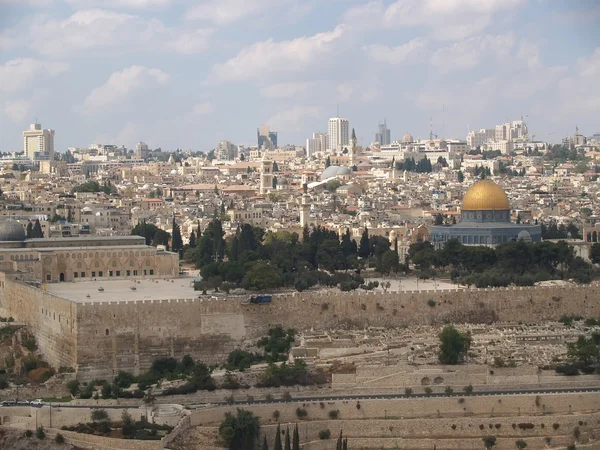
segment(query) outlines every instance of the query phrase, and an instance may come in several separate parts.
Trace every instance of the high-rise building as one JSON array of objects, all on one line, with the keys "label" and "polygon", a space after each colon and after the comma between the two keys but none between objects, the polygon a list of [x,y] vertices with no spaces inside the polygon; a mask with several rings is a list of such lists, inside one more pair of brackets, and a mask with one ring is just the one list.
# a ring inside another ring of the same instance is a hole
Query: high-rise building
[{"label": "high-rise building", "polygon": [[141,141],[136,144],[136,155],[138,158],[146,160],[148,158],[150,153],[148,145]]},{"label": "high-rise building", "polygon": [[55,131],[51,129],[42,129],[41,123],[30,124],[29,130],[23,131],[24,145],[24,154],[31,160],[53,160],[54,156],[54,141]]},{"label": "high-rise building", "polygon": [[328,130],[329,138],[329,142],[328,149],[335,152],[341,152],[345,148],[349,147],[349,120],[346,118],[341,118],[337,117],[329,119],[329,126]]},{"label": "high-rise building", "polygon": [[329,141],[327,133],[318,132],[313,134],[312,138],[308,138],[306,146],[307,156],[309,157],[317,152],[325,152],[328,148],[328,143]]},{"label": "high-rise building", "polygon": [[380,143],[380,145],[390,145],[391,141],[391,132],[387,127],[386,121],[384,119],[384,123],[378,125],[378,131],[375,136],[375,141]]},{"label": "high-rise building", "polygon": [[270,127],[267,125],[261,125],[257,130],[257,134],[258,150],[274,150],[277,146],[277,132],[270,131]]}]

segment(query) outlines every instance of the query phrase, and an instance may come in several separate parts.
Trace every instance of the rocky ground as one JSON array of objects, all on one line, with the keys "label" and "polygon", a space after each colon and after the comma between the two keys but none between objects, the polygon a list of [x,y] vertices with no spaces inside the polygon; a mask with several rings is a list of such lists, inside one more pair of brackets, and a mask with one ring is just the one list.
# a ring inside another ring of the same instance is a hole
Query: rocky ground
[{"label": "rocky ground", "polygon": [[58,444],[48,438],[41,440],[34,437],[28,438],[24,436],[22,430],[16,430],[5,427],[0,427],[0,449],[7,450],[77,450],[81,448],[67,444]]}]

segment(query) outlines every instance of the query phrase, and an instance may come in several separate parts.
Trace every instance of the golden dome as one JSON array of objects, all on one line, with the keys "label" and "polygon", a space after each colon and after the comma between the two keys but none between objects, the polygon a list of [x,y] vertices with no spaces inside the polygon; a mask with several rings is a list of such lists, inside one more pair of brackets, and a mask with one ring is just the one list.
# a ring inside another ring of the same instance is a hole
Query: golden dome
[{"label": "golden dome", "polygon": [[506,193],[502,188],[491,180],[485,179],[475,183],[468,189],[463,198],[462,210],[474,211],[481,210],[487,211],[492,210],[510,210],[510,205]]}]

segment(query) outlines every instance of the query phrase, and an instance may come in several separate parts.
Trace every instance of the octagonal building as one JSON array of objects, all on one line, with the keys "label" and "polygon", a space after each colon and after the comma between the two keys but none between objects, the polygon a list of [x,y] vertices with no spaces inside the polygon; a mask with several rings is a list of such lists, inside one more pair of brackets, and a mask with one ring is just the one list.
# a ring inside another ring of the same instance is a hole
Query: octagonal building
[{"label": "octagonal building", "polygon": [[539,225],[511,223],[511,208],[505,191],[498,185],[490,180],[486,179],[474,183],[467,191],[464,196],[461,211],[461,222],[455,225],[447,226],[433,226],[431,232],[431,242],[438,248],[449,240],[454,239],[465,245],[481,245],[494,246],[512,240],[523,240],[529,242],[541,242],[541,229]]}]

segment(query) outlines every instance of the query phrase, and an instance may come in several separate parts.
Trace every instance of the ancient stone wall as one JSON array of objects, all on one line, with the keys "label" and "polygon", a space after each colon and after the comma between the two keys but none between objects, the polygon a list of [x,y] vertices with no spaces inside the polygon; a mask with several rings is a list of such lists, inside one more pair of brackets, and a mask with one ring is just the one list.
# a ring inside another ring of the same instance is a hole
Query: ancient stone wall
[{"label": "ancient stone wall", "polygon": [[49,294],[38,288],[13,280],[11,275],[0,273],[0,307],[5,310],[18,322],[24,323],[36,338],[36,342],[46,361],[55,368],[63,367],[75,367],[77,359],[77,304],[67,300]]},{"label": "ancient stone wall", "polygon": [[444,290],[413,292],[358,292],[346,293],[335,291],[320,293],[311,292],[275,295],[271,304],[251,305],[246,303],[247,296],[215,299],[208,297],[162,300],[129,301],[122,299],[99,303],[75,303],[52,296],[37,289],[7,279],[0,291],[0,305],[9,311],[15,318],[29,324],[40,339],[40,347],[53,365],[69,365],[77,360],[79,376],[110,376],[120,369],[138,373],[147,369],[155,358],[166,356],[182,357],[186,353],[207,363],[221,363],[231,350],[262,336],[272,327],[278,324],[300,330],[341,328],[394,327],[420,324],[505,322],[533,322],[558,319],[566,314],[600,318],[600,287],[596,285],[578,287],[506,288],[457,291]]}]

